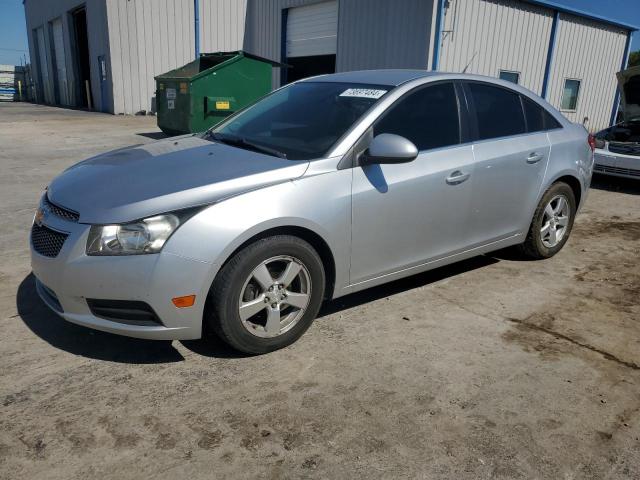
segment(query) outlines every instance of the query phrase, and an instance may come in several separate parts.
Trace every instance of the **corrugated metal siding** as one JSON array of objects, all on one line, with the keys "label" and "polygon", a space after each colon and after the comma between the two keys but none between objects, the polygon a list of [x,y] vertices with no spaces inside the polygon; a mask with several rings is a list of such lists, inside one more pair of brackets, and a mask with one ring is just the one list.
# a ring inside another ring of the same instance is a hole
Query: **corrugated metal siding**
[{"label": "corrugated metal siding", "polygon": [[[154,108],[155,86],[154,77],[183,65],[193,60],[195,54],[194,15],[194,0],[107,0],[107,4],[114,102],[114,112],[132,114],[143,110],[150,111]],[[200,52],[236,50],[241,48],[244,35],[244,20],[247,0],[200,0]]]},{"label": "corrugated metal siding", "polygon": [[[393,2],[386,0],[339,0],[336,70],[341,71],[381,68],[427,68],[431,41],[431,26],[435,0],[397,0]],[[248,0],[247,17],[243,49],[281,62],[282,9],[318,3],[318,0]],[[275,69],[273,80],[275,86],[279,85],[280,73]]]},{"label": "corrugated metal siding", "polygon": [[132,114],[143,110],[148,111],[152,110],[155,93],[154,76],[176,68],[192,60],[194,56],[194,13],[192,0],[137,0],[133,2],[126,0],[107,0],[107,13],[110,43],[110,65],[113,84],[114,112]]},{"label": "corrugated metal siding", "polygon": [[338,39],[337,71],[384,68],[420,68],[427,69],[431,40],[431,26],[435,0],[398,0],[391,2],[384,0],[340,0]]},{"label": "corrugated metal siding", "polygon": [[558,26],[556,49],[552,65],[549,86],[548,99],[556,108],[560,108],[565,79],[569,78],[581,80],[576,112],[561,111],[569,120],[581,123],[585,117],[589,117],[588,130],[595,131],[608,127],[617,85],[615,74],[620,68],[625,48],[627,32],[619,28],[571,15],[561,14]]},{"label": "corrugated metal siding", "polygon": [[[58,17],[62,18],[68,92],[72,104],[76,105],[77,96],[84,96],[84,85],[78,91],[75,79],[72,35],[73,31],[69,12],[74,9],[84,4],[86,8],[89,51],[91,75],[91,87],[92,95],[95,105],[101,105],[101,96],[99,79],[98,56],[108,53],[109,46],[105,20],[106,16],[105,5],[105,0],[59,0],[53,1],[31,0],[25,0],[24,4],[29,44],[30,58],[37,59],[36,55],[33,34],[34,29],[43,26],[45,30],[45,48],[49,58],[53,47],[50,35],[47,34],[49,22]],[[50,84],[50,88],[53,92],[53,73],[51,62],[48,62],[46,75]],[[39,69],[37,62],[33,61],[34,73]],[[36,87],[42,91],[44,86],[40,85]],[[106,99],[109,104],[110,99]]]},{"label": "corrugated metal siding", "polygon": [[[282,60],[281,53],[282,9],[317,3],[320,0],[248,0],[247,6],[245,30],[243,42],[243,49],[251,53],[270,59],[278,61]],[[279,69],[274,69],[272,80],[274,86],[279,86],[280,73]]]},{"label": "corrugated metal siding", "polygon": [[247,0],[200,0],[200,52],[231,51],[241,49],[243,44]]},{"label": "corrugated metal siding", "polygon": [[515,0],[450,0],[449,7],[446,11],[442,37],[442,47],[439,71],[462,72],[498,77],[500,70],[504,70],[520,72],[520,84],[540,95],[542,88],[546,59],[553,17],[553,11]]}]

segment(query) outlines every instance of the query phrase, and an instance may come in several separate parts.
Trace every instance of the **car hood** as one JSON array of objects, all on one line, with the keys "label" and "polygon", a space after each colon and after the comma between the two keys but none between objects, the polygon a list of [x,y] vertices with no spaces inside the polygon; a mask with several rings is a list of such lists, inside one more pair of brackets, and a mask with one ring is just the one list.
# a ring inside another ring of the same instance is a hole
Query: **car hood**
[{"label": "car hood", "polygon": [[99,155],[74,165],[55,178],[48,188],[48,199],[55,204],[79,212],[79,222],[100,224],[121,223],[175,210],[213,203],[222,199],[247,191],[297,178],[303,175],[310,162],[287,160],[210,141],[198,135],[187,135],[140,146],[129,147]]},{"label": "car hood", "polygon": [[616,75],[618,80],[619,88],[621,95],[621,103],[624,121],[636,120],[640,119],[640,66],[636,66],[619,72]]}]

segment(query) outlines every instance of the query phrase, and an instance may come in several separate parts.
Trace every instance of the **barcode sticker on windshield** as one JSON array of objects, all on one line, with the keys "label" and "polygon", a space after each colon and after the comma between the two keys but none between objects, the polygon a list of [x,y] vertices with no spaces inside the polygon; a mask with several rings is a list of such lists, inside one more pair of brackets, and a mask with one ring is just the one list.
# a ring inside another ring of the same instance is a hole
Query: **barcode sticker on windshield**
[{"label": "barcode sticker on windshield", "polygon": [[344,97],[356,97],[365,98],[378,99],[382,96],[388,91],[384,90],[377,89],[355,88],[349,88],[340,94],[339,96]]}]

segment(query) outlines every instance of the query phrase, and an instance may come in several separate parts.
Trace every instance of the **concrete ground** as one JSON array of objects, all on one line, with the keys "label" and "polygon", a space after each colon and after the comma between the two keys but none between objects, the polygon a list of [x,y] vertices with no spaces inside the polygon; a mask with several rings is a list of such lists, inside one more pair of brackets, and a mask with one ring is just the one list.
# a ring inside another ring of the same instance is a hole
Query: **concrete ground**
[{"label": "concrete ground", "polygon": [[114,336],[68,324],[47,310],[36,296],[29,265],[28,236],[33,213],[44,186],[63,169],[93,154],[126,145],[144,143],[160,137],[153,117],[121,117],[23,104],[0,104],[0,403],[0,479],[249,478],[453,478],[639,479],[640,471],[640,182],[596,178],[586,205],[564,250],[553,259],[535,262],[520,261],[507,252],[481,257],[331,302],[305,336],[290,348],[260,357],[241,357],[218,342],[149,342]]}]

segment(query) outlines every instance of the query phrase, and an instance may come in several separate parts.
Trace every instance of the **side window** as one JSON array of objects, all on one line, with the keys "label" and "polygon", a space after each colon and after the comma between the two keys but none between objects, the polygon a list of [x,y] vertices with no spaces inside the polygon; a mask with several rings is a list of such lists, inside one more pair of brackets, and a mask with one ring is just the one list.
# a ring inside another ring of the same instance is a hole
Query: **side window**
[{"label": "side window", "polygon": [[448,146],[460,143],[460,131],[456,93],[452,83],[445,83],[424,87],[398,100],[382,118],[378,120],[374,126],[374,135],[385,133],[397,134],[406,138],[413,142],[419,150],[423,150]]},{"label": "side window", "polygon": [[578,97],[581,83],[580,80],[572,79],[565,79],[563,93],[561,103],[561,109],[569,111],[575,111],[577,106]]},{"label": "side window", "polygon": [[470,83],[468,84],[474,104],[477,116],[479,139],[482,140],[526,133],[525,121],[519,94],[503,88],[481,83]]},{"label": "side window", "polygon": [[529,132],[534,132],[548,130],[561,127],[558,121],[545,109],[534,101],[526,97],[522,96],[522,99]]},{"label": "side window", "polygon": [[500,79],[512,82],[513,83],[518,84],[519,82],[519,77],[520,73],[518,72],[512,71],[500,70],[499,77]]}]

